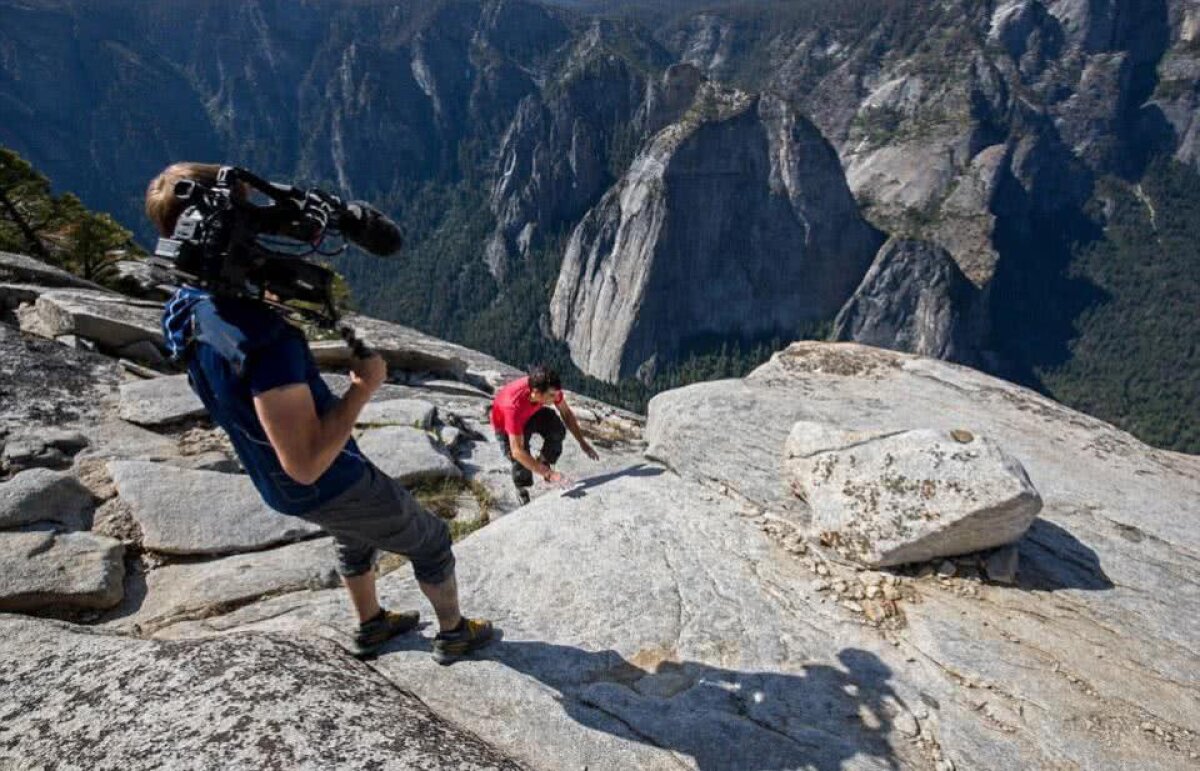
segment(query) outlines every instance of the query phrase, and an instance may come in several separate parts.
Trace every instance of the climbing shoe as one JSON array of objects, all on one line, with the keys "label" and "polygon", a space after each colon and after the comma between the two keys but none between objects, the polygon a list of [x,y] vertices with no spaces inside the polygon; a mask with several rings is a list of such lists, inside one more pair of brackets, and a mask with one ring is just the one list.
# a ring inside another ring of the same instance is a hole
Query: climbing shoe
[{"label": "climbing shoe", "polygon": [[435,661],[442,665],[451,664],[469,653],[485,646],[493,640],[494,632],[492,622],[482,619],[468,619],[464,617],[456,629],[449,632],[441,632],[434,638],[432,655]]},{"label": "climbing shoe", "polygon": [[530,488],[517,486],[516,489],[517,495],[522,506],[529,503],[531,499],[529,489]]},{"label": "climbing shoe", "polygon": [[355,656],[360,658],[372,656],[386,642],[396,636],[415,629],[419,622],[419,613],[415,611],[395,612],[382,609],[375,618],[361,624],[354,637],[352,651]]}]

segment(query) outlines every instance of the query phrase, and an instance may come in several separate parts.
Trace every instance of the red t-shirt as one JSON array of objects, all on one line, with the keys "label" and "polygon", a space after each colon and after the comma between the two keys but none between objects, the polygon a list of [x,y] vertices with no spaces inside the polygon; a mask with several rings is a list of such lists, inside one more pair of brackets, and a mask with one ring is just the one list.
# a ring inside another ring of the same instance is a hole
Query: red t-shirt
[{"label": "red t-shirt", "polygon": [[[530,396],[529,377],[523,377],[505,386],[496,393],[491,412],[491,421],[494,429],[498,432],[510,435],[523,435],[526,423],[543,405],[531,401]],[[563,391],[559,390],[554,404],[561,404],[564,397]]]}]

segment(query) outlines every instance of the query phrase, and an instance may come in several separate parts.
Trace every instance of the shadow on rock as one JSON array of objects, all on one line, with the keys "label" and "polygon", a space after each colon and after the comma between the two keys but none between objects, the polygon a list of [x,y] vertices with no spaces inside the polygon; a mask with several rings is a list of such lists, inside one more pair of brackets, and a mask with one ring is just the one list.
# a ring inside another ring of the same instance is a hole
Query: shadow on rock
[{"label": "shadow on rock", "polygon": [[573,488],[562,495],[567,498],[581,498],[586,496],[586,491],[597,487],[620,478],[629,477],[655,477],[665,473],[663,468],[640,463],[626,468],[600,475],[579,480]]},{"label": "shadow on rock", "polygon": [[700,771],[765,771],[773,769],[806,769],[833,771],[854,758],[856,767],[895,769],[902,767],[888,739],[898,715],[915,734],[916,722],[890,686],[891,671],[874,653],[846,648],[838,656],[843,668],[811,664],[798,674],[735,671],[695,662],[667,660],[660,652],[642,652],[627,660],[615,651],[590,652],[578,648],[533,641],[501,641],[480,653],[481,657],[494,660],[557,691],[563,710],[582,726],[691,757]]},{"label": "shadow on rock", "polygon": [[1076,589],[1097,591],[1111,589],[1114,585],[1103,570],[1097,554],[1065,529],[1049,521],[1040,518],[1035,520],[1018,545],[1020,554],[1019,588],[1037,591],[1053,591],[1065,589]]}]

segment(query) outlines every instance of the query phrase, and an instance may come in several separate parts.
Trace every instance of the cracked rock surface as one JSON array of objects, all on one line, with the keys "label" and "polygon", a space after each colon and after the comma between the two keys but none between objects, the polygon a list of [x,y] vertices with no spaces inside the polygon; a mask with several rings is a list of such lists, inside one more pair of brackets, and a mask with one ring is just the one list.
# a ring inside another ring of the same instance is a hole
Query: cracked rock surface
[{"label": "cracked rock surface", "polygon": [[326,642],[259,635],[189,642],[158,642],[90,632],[56,622],[0,616],[0,689],[0,766],[23,768],[34,758],[58,758],[62,768],[113,769],[141,767],[257,769],[268,768],[318,769],[339,768],[516,769],[520,766],[475,737],[434,714],[419,701]]},{"label": "cracked rock surface", "polygon": [[[100,620],[105,631],[0,615],[0,766],[59,762],[92,769],[148,765],[247,768],[372,767],[588,769],[837,769],[1190,768],[1200,756],[1200,535],[1191,516],[1200,497],[1200,459],[1148,448],[1123,432],[1016,387],[958,366],[856,345],[796,344],[745,379],[703,384],[659,395],[646,422],[593,401],[571,398],[603,461],[592,465],[569,441],[561,468],[585,483],[565,494],[539,487],[534,500],[456,544],[464,611],[494,619],[506,635],[474,660],[438,668],[428,656],[432,627],[397,639],[366,665],[345,654],[354,622],[343,589],[331,587],[325,538],[277,547],[277,538],[234,543],[229,549],[269,548],[228,557],[161,555],[145,518],[129,539],[123,602]],[[864,570],[810,536],[811,508],[796,496],[785,468],[785,443],[798,420],[877,437],[917,429],[986,438],[1018,461],[1045,502],[1041,512],[1013,547],[894,569]],[[155,517],[196,525],[203,500],[224,513],[197,532],[213,543],[238,531],[241,496],[207,479],[248,486],[244,476],[181,469],[219,453],[204,422],[151,431],[116,418],[120,371],[104,357],[25,338],[0,326],[0,384],[19,396],[2,418],[25,435],[76,429],[89,440],[67,468],[103,503],[101,525],[138,502],[117,468],[135,469],[142,489],[168,474],[198,481],[188,495],[155,499]],[[445,459],[481,488],[509,489],[508,468],[485,423],[487,360],[454,353],[468,365],[465,384],[433,370],[399,372],[377,399],[418,399],[436,408],[428,434],[397,426],[428,443],[454,436]],[[400,569],[378,581],[386,607],[429,609],[409,570]],[[23,554],[47,555],[39,544],[99,537],[93,534],[8,533]],[[30,361],[54,367],[49,380]]]}]

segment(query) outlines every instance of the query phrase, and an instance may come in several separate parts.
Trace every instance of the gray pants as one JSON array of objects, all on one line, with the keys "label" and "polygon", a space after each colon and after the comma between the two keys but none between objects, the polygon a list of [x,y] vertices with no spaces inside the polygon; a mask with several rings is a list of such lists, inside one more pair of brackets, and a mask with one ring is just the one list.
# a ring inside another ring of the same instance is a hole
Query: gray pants
[{"label": "gray pants", "polygon": [[341,495],[300,517],[319,526],[334,537],[338,573],[346,578],[362,575],[373,569],[376,550],[383,550],[404,555],[410,559],[417,579],[423,583],[440,584],[453,575],[455,562],[449,528],[443,520],[424,509],[404,486],[369,464],[362,478]]}]

